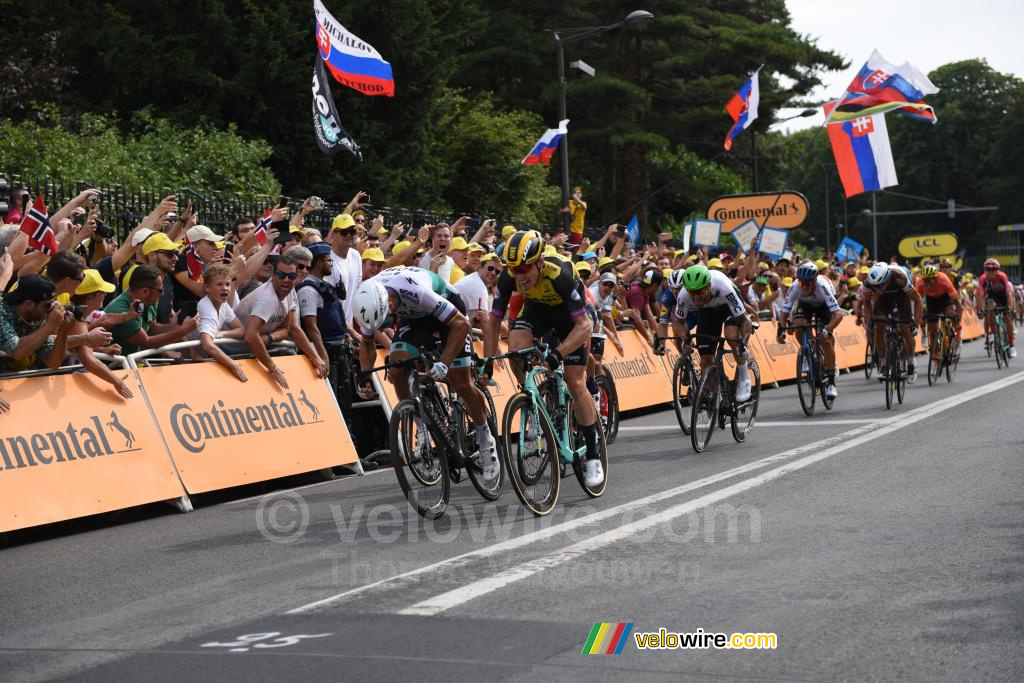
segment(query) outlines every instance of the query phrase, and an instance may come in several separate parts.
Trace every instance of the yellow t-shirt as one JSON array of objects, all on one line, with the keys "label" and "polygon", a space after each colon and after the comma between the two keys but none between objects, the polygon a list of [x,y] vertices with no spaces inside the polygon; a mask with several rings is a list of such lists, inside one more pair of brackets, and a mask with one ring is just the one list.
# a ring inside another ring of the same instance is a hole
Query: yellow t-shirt
[{"label": "yellow t-shirt", "polygon": [[449,284],[454,284],[464,277],[465,277],[465,273],[457,264],[453,264],[450,274],[449,279]]},{"label": "yellow t-shirt", "polygon": [[584,230],[584,226],[586,209],[586,204],[583,202],[578,203],[573,199],[569,199],[569,207],[572,218],[570,226],[570,231],[575,234],[582,234]]}]

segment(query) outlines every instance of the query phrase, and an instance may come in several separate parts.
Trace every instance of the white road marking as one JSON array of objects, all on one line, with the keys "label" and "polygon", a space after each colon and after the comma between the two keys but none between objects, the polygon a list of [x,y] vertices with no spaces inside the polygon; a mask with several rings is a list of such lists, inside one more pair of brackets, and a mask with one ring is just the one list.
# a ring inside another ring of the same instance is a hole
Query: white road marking
[{"label": "white road marking", "polygon": [[[892,422],[895,418],[873,419],[837,419],[833,420],[809,418],[805,420],[789,421],[756,421],[755,427],[811,426],[818,425],[844,425],[871,424],[886,424]],[[620,426],[618,431],[646,431],[679,430],[678,423],[674,424],[634,426]]]},{"label": "white road marking", "polygon": [[802,458],[690,501],[678,504],[638,521],[622,525],[539,558],[521,564],[412,605],[397,612],[403,615],[435,615],[515,583],[547,569],[558,566],[591,552],[629,538],[639,532],[765,484],[838,454],[872,441],[970,400],[1024,380],[1024,371],[1007,378],[937,402],[914,411],[886,425],[809,456]]},{"label": "white road marking", "polygon": [[[689,483],[546,528],[524,536],[513,538],[367,584],[288,610],[287,614],[305,613],[368,592],[396,581],[415,577],[441,569],[445,569],[533,544],[559,534],[612,517],[616,515],[709,486],[808,452],[821,450],[868,433],[874,438],[884,433],[880,430],[873,433],[879,423],[873,422],[824,439],[804,445]],[[1024,380],[1024,371],[999,381],[914,409],[892,423],[882,426],[886,434],[915,421],[960,405],[964,402]]]}]

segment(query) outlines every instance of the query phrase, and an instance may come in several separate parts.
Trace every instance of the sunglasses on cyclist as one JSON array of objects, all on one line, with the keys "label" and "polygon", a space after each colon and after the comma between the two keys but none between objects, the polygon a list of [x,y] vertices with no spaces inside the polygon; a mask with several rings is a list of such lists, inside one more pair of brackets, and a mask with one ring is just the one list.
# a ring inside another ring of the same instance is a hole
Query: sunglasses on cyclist
[{"label": "sunglasses on cyclist", "polygon": [[508,270],[514,275],[530,273],[534,265],[530,264],[526,265],[514,266],[510,266]]},{"label": "sunglasses on cyclist", "polygon": [[298,276],[298,272],[289,272],[279,271],[275,271],[275,276],[280,279],[295,280]]}]

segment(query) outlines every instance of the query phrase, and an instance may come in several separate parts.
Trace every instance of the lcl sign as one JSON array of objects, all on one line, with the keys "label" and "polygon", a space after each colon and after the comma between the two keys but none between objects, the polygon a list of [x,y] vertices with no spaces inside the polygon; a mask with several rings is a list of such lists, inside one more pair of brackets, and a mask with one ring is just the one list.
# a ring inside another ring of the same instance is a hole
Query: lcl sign
[{"label": "lcl sign", "polygon": [[937,256],[946,256],[956,253],[958,246],[958,239],[954,233],[938,233],[925,235],[914,235],[903,238],[900,242],[898,248],[900,255],[906,258]]}]

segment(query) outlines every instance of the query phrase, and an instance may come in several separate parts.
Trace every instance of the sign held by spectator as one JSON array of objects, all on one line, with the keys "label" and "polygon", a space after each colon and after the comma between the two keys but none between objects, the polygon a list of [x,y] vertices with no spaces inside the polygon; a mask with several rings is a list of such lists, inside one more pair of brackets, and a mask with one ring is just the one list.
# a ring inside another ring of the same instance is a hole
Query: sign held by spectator
[{"label": "sign held by spectator", "polygon": [[748,220],[753,218],[762,228],[767,224],[774,228],[787,229],[799,227],[807,219],[808,205],[806,198],[799,192],[777,192],[724,196],[714,199],[707,212],[708,217],[721,222],[723,233],[730,233]]},{"label": "sign held by spectator", "polygon": [[756,220],[749,219],[731,233],[733,238],[743,253],[748,253],[758,236],[760,231]]},{"label": "sign held by spectator", "polygon": [[844,237],[835,251],[835,257],[841,261],[851,261],[856,262],[859,258],[864,249],[863,245],[848,237]]},{"label": "sign held by spectator", "polygon": [[758,251],[762,253],[776,258],[781,257],[785,250],[788,237],[788,231],[783,229],[771,228],[766,227],[761,230],[758,246]]},{"label": "sign held by spectator", "polygon": [[718,246],[722,229],[722,224],[719,220],[698,219],[693,222],[694,227],[693,244],[697,246]]}]

